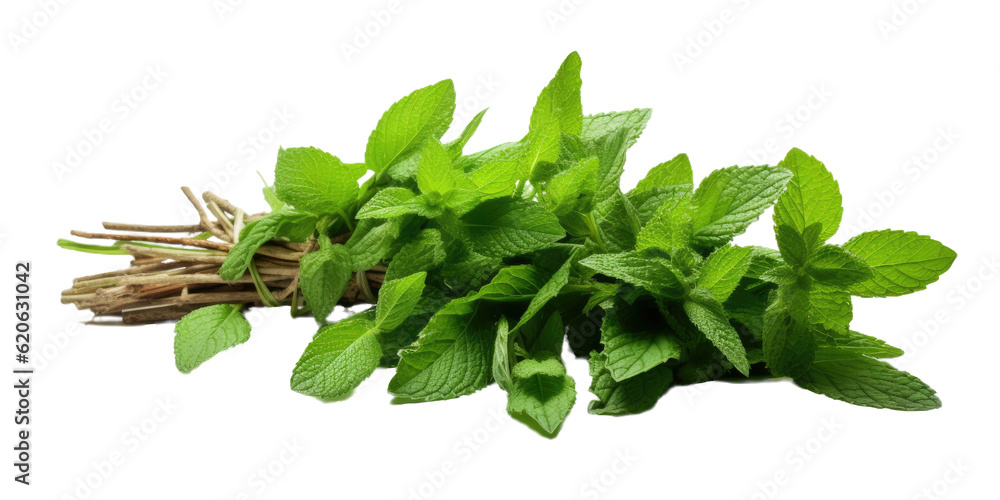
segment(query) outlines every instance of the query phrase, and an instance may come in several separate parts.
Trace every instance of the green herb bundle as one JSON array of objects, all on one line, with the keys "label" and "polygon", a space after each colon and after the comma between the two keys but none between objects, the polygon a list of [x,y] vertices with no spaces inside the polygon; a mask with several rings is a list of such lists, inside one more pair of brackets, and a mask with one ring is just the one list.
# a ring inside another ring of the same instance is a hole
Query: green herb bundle
[{"label": "green herb bundle", "polygon": [[[538,97],[525,137],[474,153],[464,151],[486,112],[478,114],[452,141],[441,141],[452,121],[456,95],[450,79],[418,90],[391,105],[369,138],[362,163],[349,163],[313,147],[279,150],[274,185],[263,190],[272,212],[250,217],[224,200],[205,198],[219,221],[210,221],[199,205],[204,235],[188,239],[150,238],[146,241],[197,247],[167,251],[154,244],[101,247],[137,256],[133,266],[153,266],[141,280],[129,272],[88,278],[64,299],[101,314],[165,308],[169,314],[142,318],[161,319],[187,314],[176,324],[176,367],[185,372],[249,338],[251,327],[240,311],[248,305],[291,306],[294,315],[309,312],[322,325],[291,372],[291,389],[324,400],[342,398],[380,367],[396,368],[388,392],[405,400],[436,401],[471,394],[494,383],[508,393],[508,412],[547,436],[556,434],[576,401],[578,388],[563,364],[564,342],[590,365],[591,414],[621,415],[647,411],[673,386],[719,379],[788,378],[807,390],[856,405],[901,410],[927,410],[941,406],[931,387],[880,360],[902,355],[901,350],[851,328],[852,298],[897,296],[924,289],[951,266],[956,253],[927,236],[892,230],[865,232],[840,245],[826,243],[838,230],[843,210],[837,182],[820,161],[795,148],[776,166],[729,167],[714,171],[695,186],[688,158],[683,154],[652,168],[632,191],[619,188],[627,150],[636,142],[650,117],[650,109],[585,115],[581,103],[580,57],[573,52]],[[730,243],[773,204],[777,250]],[[95,308],[96,299],[136,292],[179,293],[186,298],[200,285],[212,286],[201,300],[130,299],[114,308]],[[326,321],[336,305],[372,301],[374,307],[332,325]],[[164,267],[191,261],[180,280],[156,282]],[[71,248],[108,253],[88,246],[63,243]]]}]

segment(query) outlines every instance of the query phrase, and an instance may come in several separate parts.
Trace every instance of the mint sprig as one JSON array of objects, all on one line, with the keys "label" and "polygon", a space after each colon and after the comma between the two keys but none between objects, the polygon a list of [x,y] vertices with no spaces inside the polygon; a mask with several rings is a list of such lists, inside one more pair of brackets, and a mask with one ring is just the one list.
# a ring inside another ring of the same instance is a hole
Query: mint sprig
[{"label": "mint sprig", "polygon": [[[240,312],[247,306],[288,305],[295,315],[312,314],[321,326],[292,370],[291,389],[326,401],[345,397],[381,366],[396,369],[387,390],[402,401],[436,401],[472,394],[493,384],[508,393],[508,412],[545,436],[557,435],[579,396],[562,355],[567,337],[573,352],[590,360],[591,414],[621,415],[649,411],[671,387],[720,379],[788,378],[807,390],[856,405],[903,410],[928,410],[941,405],[932,388],[882,360],[900,356],[903,351],[851,328],[853,297],[901,296],[927,287],[951,266],[956,253],[927,236],[896,230],[869,231],[838,245],[834,240],[843,212],[840,187],[824,163],[795,148],[778,165],[732,166],[713,171],[697,183],[688,156],[681,154],[654,167],[627,193],[620,188],[628,150],[639,138],[652,114],[648,109],[585,115],[581,99],[581,58],[573,52],[537,98],[523,137],[474,152],[466,151],[485,116],[481,111],[453,139],[445,140],[455,109],[455,90],[450,79],[420,89],[394,103],[377,123],[363,151],[364,163],[351,163],[313,147],[280,149],[273,186],[263,189],[272,213],[251,215],[208,192],[205,198],[214,221],[194,198],[201,219],[195,239],[79,234],[125,240],[112,247],[60,243],[78,251],[135,255],[137,263],[128,271],[79,279],[65,300],[135,323],[177,318],[175,353],[179,370],[189,372],[214,355],[249,339],[250,326]],[[739,245],[739,236],[772,206],[776,249]],[[374,308],[331,325],[326,320],[336,306],[370,302]],[[178,228],[135,225],[118,229],[172,231]]]}]

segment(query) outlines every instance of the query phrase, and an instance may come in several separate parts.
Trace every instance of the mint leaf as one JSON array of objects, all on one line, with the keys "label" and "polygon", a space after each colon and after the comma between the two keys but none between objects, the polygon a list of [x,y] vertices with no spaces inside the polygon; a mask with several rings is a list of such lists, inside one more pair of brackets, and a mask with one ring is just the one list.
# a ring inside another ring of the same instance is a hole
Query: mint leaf
[{"label": "mint leaf", "polygon": [[352,271],[366,270],[376,265],[389,255],[402,227],[402,219],[393,219],[385,221],[367,219],[361,221],[345,245],[351,255]]},{"label": "mint leaf", "polygon": [[366,203],[356,214],[356,219],[369,219],[378,218],[387,219],[401,217],[405,215],[426,213],[429,209],[419,200],[415,199],[416,195],[408,189],[399,187],[389,187],[381,190]]},{"label": "mint leaf", "polygon": [[[526,310],[512,330],[516,331],[520,329],[540,311],[551,300],[557,296],[564,286],[568,285],[571,269],[577,257],[577,253],[573,253],[570,257],[542,286],[531,300]],[[561,334],[560,336],[560,346],[561,344]]]},{"label": "mint leaf", "polygon": [[189,373],[219,352],[245,342],[249,339],[251,326],[241,313],[242,305],[236,304],[219,304],[199,308],[185,315],[175,326],[174,352],[177,369],[183,373]]},{"label": "mint leaf", "polygon": [[692,206],[683,201],[673,204],[663,205],[641,230],[636,237],[636,250],[642,250],[652,248],[667,250],[675,248],[685,248],[689,246],[692,240]]},{"label": "mint leaf", "polygon": [[731,167],[714,171],[700,183],[694,195],[695,212],[693,222],[695,243],[707,247],[717,247],[729,242],[735,236],[740,234],[766,210],[782,192],[792,175],[784,169],[766,166],[754,166],[752,167]]},{"label": "mint leaf", "polygon": [[349,252],[343,245],[330,245],[315,252],[304,255],[300,262],[300,285],[306,302],[312,309],[313,315],[317,321],[323,322],[334,309],[346,289],[351,277],[351,260]]},{"label": "mint leaf", "polygon": [[641,229],[641,225],[636,212],[627,199],[620,191],[615,191],[595,207],[593,214],[597,222],[597,232],[602,239],[604,249],[613,252],[620,252],[633,249],[636,243],[636,238]]},{"label": "mint leaf", "polygon": [[538,424],[545,434],[553,436],[558,432],[563,422],[568,415],[576,399],[575,382],[566,374],[566,370],[558,358],[551,357],[540,360],[530,359],[522,360],[514,366],[513,374],[515,382],[508,399],[508,411],[512,416],[529,418]]},{"label": "mint leaf", "polygon": [[298,209],[318,214],[333,214],[355,200],[359,189],[358,180],[363,172],[354,171],[336,157],[318,149],[311,148],[298,148],[280,149],[275,172],[275,190],[278,198]]},{"label": "mint leaf", "polygon": [[808,274],[821,283],[843,289],[870,279],[873,274],[872,268],[864,261],[840,247],[832,245],[825,245],[818,248],[811,253],[806,270]]},{"label": "mint leaf", "polygon": [[841,331],[847,329],[853,317],[851,297],[849,293],[818,283],[813,283],[811,288],[808,292],[809,310],[809,318],[810,324],[819,325],[826,329]]},{"label": "mint leaf", "polygon": [[489,283],[481,288],[475,295],[475,299],[484,300],[506,302],[526,301],[531,300],[545,283],[545,275],[540,269],[532,265],[517,265],[503,268]]},{"label": "mint leaf", "polygon": [[513,349],[508,323],[505,317],[501,316],[497,326],[492,365],[492,371],[493,377],[501,388],[506,391],[512,390],[513,382],[513,378],[511,368],[516,360]]},{"label": "mint leaf", "polygon": [[453,167],[450,157],[438,140],[432,138],[427,141],[422,151],[417,173],[416,180],[421,193],[437,193],[442,195],[459,188],[469,189],[474,187],[462,171]]},{"label": "mint leaf", "polygon": [[565,215],[575,211],[583,213],[588,213],[592,210],[597,183],[597,177],[599,162],[596,158],[590,158],[574,163],[568,168],[552,177],[545,185],[545,195],[544,199],[548,206],[550,212],[558,216]]},{"label": "mint leaf", "polygon": [[619,279],[636,286],[643,287],[655,295],[663,297],[678,298],[682,296],[684,291],[683,276],[668,260],[654,255],[648,252],[629,252],[614,254],[598,254],[590,256],[581,260],[580,264],[607,276]]},{"label": "mint leaf", "polygon": [[541,92],[532,111],[529,132],[521,142],[527,147],[521,158],[519,172],[521,179],[532,179],[534,171],[541,162],[555,162],[559,155],[560,139],[563,132],[575,135],[580,135],[583,120],[580,93],[582,82],[580,78],[581,61],[578,54],[574,52],[567,57],[551,81]]},{"label": "mint leaf", "polygon": [[628,379],[621,381],[616,381],[607,368],[607,354],[594,352],[590,357],[590,374],[593,379],[589,390],[599,398],[589,403],[588,412],[592,414],[605,415],[616,415],[637,414],[653,408],[662,395],[666,393],[673,380],[673,371],[667,364],[662,364]]},{"label": "mint leaf", "polygon": [[906,372],[897,370],[886,363],[856,354],[852,359],[837,359],[833,361],[822,362],[818,359],[807,372],[795,379],[795,384],[818,394],[855,405],[906,411],[921,411],[939,408],[942,404],[933,390],[917,378]]},{"label": "mint leaf", "polygon": [[404,277],[420,272],[429,272],[441,266],[447,257],[440,230],[429,228],[423,230],[397,252],[390,263],[385,275],[387,281]]},{"label": "mint leaf", "polygon": [[465,215],[462,220],[467,229],[473,248],[482,255],[497,257],[509,257],[523,254],[537,250],[564,237],[565,233],[556,217],[536,203],[508,198],[499,198],[486,201]]},{"label": "mint leaf", "polygon": [[652,321],[650,317],[629,309],[627,304],[619,301],[601,305],[607,313],[601,328],[601,342],[604,347],[603,353],[606,360],[605,366],[615,381],[622,381],[654,368],[672,359],[680,359],[682,355],[681,343],[667,330],[665,323]]},{"label": "mint leaf", "polygon": [[725,246],[715,251],[706,259],[701,269],[701,274],[698,279],[698,286],[707,289],[720,302],[724,302],[734,290],[749,269],[753,249],[746,247]]},{"label": "mint leaf", "polygon": [[690,292],[689,297],[683,304],[684,310],[691,321],[744,377],[749,375],[750,364],[748,360],[746,351],[737,332],[730,323],[722,306],[709,290],[702,288],[696,288]]},{"label": "mint leaf", "polygon": [[[900,349],[889,345],[883,340],[854,331],[846,330],[825,330],[815,331],[814,335],[817,341],[817,345],[821,347],[820,351],[824,360],[829,360],[838,355],[852,357],[862,355],[875,358],[893,358],[901,356],[905,353]],[[837,349],[822,349],[822,347],[832,347]]]},{"label": "mint leaf", "polygon": [[608,135],[616,133],[620,130],[625,130],[625,147],[629,148],[637,141],[645,128],[652,114],[652,109],[635,109],[621,112],[602,113],[584,116],[580,138],[586,143],[590,143]]},{"label": "mint leaf", "polygon": [[365,165],[378,176],[391,166],[413,152],[419,150],[428,138],[440,139],[450,125],[453,118],[456,94],[451,80],[445,80],[415,91],[395,103],[383,115],[368,140],[365,155]]},{"label": "mint leaf", "polygon": [[451,159],[455,159],[462,155],[463,150],[480,125],[484,116],[488,110],[488,108],[478,112],[462,131],[459,137],[445,145],[445,149]]},{"label": "mint leaf", "polygon": [[899,296],[923,289],[950,268],[956,256],[954,251],[929,237],[910,232],[883,230],[863,233],[851,239],[843,245],[844,249],[861,259],[870,266],[873,272],[871,278],[851,285],[848,289],[852,294],[863,297]]},{"label": "mint leaf", "polygon": [[491,378],[495,330],[487,307],[480,302],[467,299],[456,299],[437,312],[424,329],[414,344],[402,350],[396,374],[389,384],[389,391],[396,396],[425,401],[448,399],[475,392],[488,384]]},{"label": "mint leaf", "polygon": [[786,169],[794,175],[785,192],[777,201],[774,212],[774,222],[776,226],[784,224],[801,233],[810,225],[817,223],[822,224],[822,230],[819,235],[819,241],[823,242],[837,232],[843,214],[842,199],[838,184],[824,165],[815,158],[798,149],[792,149],[777,167]]},{"label": "mint leaf", "polygon": [[379,292],[379,299],[376,308],[375,328],[381,331],[390,331],[405,321],[417,305],[425,286],[426,273],[421,272],[399,279],[385,282]]},{"label": "mint leaf", "polygon": [[638,182],[635,188],[636,191],[644,191],[656,188],[681,185],[689,186],[693,184],[693,171],[687,154],[680,154],[670,160],[662,163],[650,169],[644,178]]},{"label": "mint leaf", "polygon": [[645,225],[661,210],[670,210],[679,203],[684,202],[690,203],[692,185],[679,185],[675,186],[655,187],[643,190],[632,190],[627,195],[627,199],[633,207],[641,225]]},{"label": "mint leaf", "polygon": [[377,334],[372,328],[372,314],[362,313],[333,325],[327,326],[321,329],[307,347],[294,368],[291,380],[291,387],[296,392],[323,399],[333,399],[346,395],[372,374],[378,366],[382,353]]},{"label": "mint leaf", "polygon": [[288,209],[284,209],[269,214],[263,218],[247,224],[240,236],[239,241],[232,249],[220,269],[219,274],[224,280],[231,281],[242,278],[258,249],[270,241],[279,238],[285,238],[291,241],[305,241],[314,231],[317,221],[316,216]]},{"label": "mint leaf", "polygon": [[801,376],[807,372],[812,364],[815,354],[815,341],[808,325],[804,323],[787,310],[782,304],[777,304],[765,312],[764,323],[763,350],[768,368],[776,375],[786,375],[794,378]]}]

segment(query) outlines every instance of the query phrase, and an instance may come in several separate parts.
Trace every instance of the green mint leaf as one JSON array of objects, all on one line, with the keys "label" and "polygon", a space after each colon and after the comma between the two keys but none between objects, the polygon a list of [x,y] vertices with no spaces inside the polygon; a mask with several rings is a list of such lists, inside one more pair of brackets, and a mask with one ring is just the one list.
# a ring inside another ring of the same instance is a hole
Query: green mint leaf
[{"label": "green mint leaf", "polygon": [[[887,344],[883,340],[851,330],[844,329],[839,331],[829,330],[813,331],[824,360],[829,360],[838,353],[845,354],[853,358],[857,355],[862,355],[875,358],[895,358],[903,355],[905,351]],[[823,349],[823,347],[832,347],[836,350]]]},{"label": "green mint leaf", "polygon": [[922,411],[940,408],[941,402],[933,389],[909,373],[895,369],[887,363],[857,354],[853,359],[842,359],[838,355],[836,360],[820,362],[819,358],[806,373],[796,378],[795,383],[803,388],[825,396],[859,406],[907,411]]},{"label": "green mint leaf", "polygon": [[532,323],[542,325],[537,331],[529,331],[528,325],[533,319],[542,317],[534,315],[526,322],[522,316],[522,321],[524,325],[519,331],[524,337],[528,345],[527,348],[529,354],[533,357],[539,357],[547,355],[559,356],[562,352],[563,342],[565,335],[564,326],[561,315],[558,311],[554,311],[543,324],[540,320]]},{"label": "green mint leaf", "polygon": [[300,284],[302,292],[307,304],[312,308],[312,312],[317,321],[323,322],[334,309],[347,287],[352,275],[350,254],[343,245],[330,245],[317,251],[306,254],[300,261]]},{"label": "green mint leaf", "polygon": [[515,184],[520,178],[520,155],[524,153],[523,148],[513,148],[483,164],[475,170],[468,172],[469,177],[476,186],[478,191],[488,198],[509,196],[514,192]]},{"label": "green mint leaf", "polygon": [[700,183],[694,194],[695,213],[693,222],[695,243],[707,247],[717,247],[729,242],[737,235],[742,234],[751,223],[757,220],[766,209],[771,206],[785,188],[792,175],[785,169],[766,166],[753,166],[751,167],[730,167],[714,171]]},{"label": "green mint leaf", "polygon": [[550,301],[555,298],[568,283],[572,266],[578,255],[574,252],[570,257],[538,290],[534,297],[532,297],[526,310],[512,330],[513,331],[518,331],[540,311]]},{"label": "green mint leaf", "polygon": [[810,225],[820,223],[822,227],[818,242],[824,242],[838,231],[843,212],[842,199],[838,184],[823,164],[815,158],[796,148],[790,151],[777,167],[786,169],[794,175],[785,192],[777,201],[774,212],[774,222],[776,226],[784,224],[801,233]]},{"label": "green mint leaf", "polygon": [[643,190],[632,190],[627,195],[627,199],[634,208],[641,225],[645,225],[661,210],[670,210],[676,205],[682,202],[690,204],[692,186],[688,184],[675,186],[656,187]]},{"label": "green mint leaf", "polygon": [[871,267],[873,274],[871,278],[850,286],[849,291],[854,295],[865,297],[899,296],[923,289],[950,268],[956,256],[954,251],[929,237],[910,232],[886,230],[863,233],[851,239],[843,245],[844,249],[861,259]]},{"label": "green mint leaf", "polygon": [[598,159],[593,157],[572,164],[569,168],[553,176],[545,185],[545,195],[544,199],[552,213],[559,216],[575,211],[583,213],[588,213],[592,210],[597,183],[597,176],[599,163]]},{"label": "green mint leaf", "polygon": [[358,180],[363,173],[351,169],[335,156],[315,148],[292,148],[279,150],[277,165],[275,171],[275,191],[279,199],[301,210],[319,214],[333,214],[347,205],[355,201],[359,189]]},{"label": "green mint leaf", "polygon": [[444,263],[447,256],[440,230],[429,228],[423,230],[400,249],[392,259],[385,274],[386,281],[402,278],[420,272],[428,272],[438,268]]},{"label": "green mint leaf", "polygon": [[683,296],[685,288],[683,281],[683,275],[666,259],[647,252],[629,252],[613,254],[600,254],[592,255],[581,260],[580,264],[612,278],[616,278],[636,286],[644,288],[657,296],[669,298],[679,298]]},{"label": "green mint leaf", "polygon": [[809,307],[809,322],[814,325],[818,325],[826,329],[842,331],[847,329],[853,317],[851,297],[849,293],[820,283],[813,283],[808,293]]},{"label": "green mint leaf", "polygon": [[262,192],[266,202],[272,211],[276,211],[285,208],[286,204],[278,198],[273,187],[264,179],[263,175],[258,172],[258,175],[264,184]]},{"label": "green mint leaf", "polygon": [[747,358],[747,354],[738,333],[730,323],[721,304],[708,289],[696,288],[689,293],[689,298],[684,301],[683,308],[689,319],[698,329],[726,358],[741,373],[745,376],[749,376],[750,364]]},{"label": "green mint leaf", "polygon": [[532,299],[544,284],[546,279],[544,273],[534,265],[519,265],[506,267],[500,270],[490,283],[482,287],[475,295],[475,299],[504,302],[528,301]]},{"label": "green mint leaf", "polygon": [[589,402],[588,413],[602,415],[622,415],[642,413],[652,408],[667,391],[673,381],[673,371],[668,365],[662,364],[628,379],[617,382],[606,367],[607,354],[593,352],[590,356],[589,363],[592,380],[590,391],[599,399]]},{"label": "green mint leaf", "polygon": [[450,125],[453,118],[456,94],[452,80],[444,80],[433,85],[414,91],[391,106],[383,115],[368,140],[365,155],[365,164],[378,176],[395,163],[421,148],[426,140],[431,138],[440,139]]},{"label": "green mint leaf", "polygon": [[356,215],[356,219],[388,219],[401,217],[405,215],[416,214],[427,211],[425,205],[419,200],[415,199],[416,195],[408,189],[399,187],[387,187],[378,192],[363,206],[359,209]]},{"label": "green mint leaf", "polygon": [[538,250],[564,237],[565,233],[556,217],[536,203],[508,198],[499,198],[486,201],[462,217],[474,250],[484,255],[501,258],[519,255]]},{"label": "green mint leaf", "polygon": [[652,248],[667,250],[675,248],[685,248],[689,246],[692,240],[692,232],[693,222],[691,205],[684,200],[676,203],[663,205],[641,230],[636,237],[636,250],[642,250]]},{"label": "green mint leaf", "polygon": [[806,269],[807,273],[819,282],[828,285],[841,289],[852,286],[870,279],[873,275],[873,270],[866,262],[841,247],[830,245],[825,245],[814,250],[810,256]]},{"label": "green mint leaf", "polygon": [[626,149],[634,145],[644,130],[652,114],[652,109],[634,109],[629,111],[594,114],[584,117],[580,137],[585,143],[591,143],[603,137],[616,133],[620,130],[626,130]]},{"label": "green mint leaf", "polygon": [[372,328],[372,315],[366,312],[352,317],[338,323],[321,328],[314,338],[306,348],[294,369],[291,379],[291,388],[296,392],[323,399],[334,399],[346,395],[372,374],[379,364],[382,352],[377,333]]},{"label": "green mint leaf", "polygon": [[[806,264],[812,251],[812,245],[806,241],[802,233],[790,226],[783,224],[776,226],[776,240],[779,248],[780,254],[785,263],[796,269],[803,268]],[[819,228],[818,224],[810,227]]]},{"label": "green mint leaf", "polygon": [[258,249],[270,241],[277,238],[285,238],[291,241],[302,242],[313,234],[317,221],[315,216],[289,209],[284,209],[272,213],[260,219],[247,224],[240,236],[239,241],[230,251],[225,261],[221,267],[219,273],[224,280],[231,281],[242,278]]},{"label": "green mint leaf", "polygon": [[453,160],[461,156],[465,147],[480,125],[484,116],[488,110],[488,108],[478,112],[466,126],[461,133],[458,138],[446,144],[445,148],[448,153],[449,157]]},{"label": "green mint leaf", "polygon": [[671,333],[664,322],[652,321],[649,316],[632,309],[621,300],[602,305],[607,314],[601,327],[601,342],[604,347],[603,353],[606,358],[605,366],[615,381],[622,381],[652,369],[672,359],[680,359],[682,355],[681,343]]},{"label": "green mint leaf", "polygon": [[422,150],[416,178],[417,186],[423,194],[436,193],[443,195],[457,188],[471,189],[475,187],[466,177],[462,171],[453,167],[450,157],[438,140],[432,138],[428,140]]},{"label": "green mint leaf", "polygon": [[581,134],[583,118],[580,92],[582,84],[580,77],[581,61],[578,54],[574,52],[567,57],[553,78],[540,94],[533,109],[530,121],[529,132],[521,142],[526,146],[525,154],[520,157],[519,175],[520,179],[531,179],[537,166],[544,162],[554,162],[558,159],[560,150],[560,140],[563,132],[575,135]]},{"label": "green mint leaf", "polygon": [[701,269],[701,273],[698,279],[698,286],[707,289],[720,302],[725,302],[747,272],[749,270],[753,249],[748,247],[726,246],[714,251],[705,261]]},{"label": "green mint leaf", "polygon": [[396,374],[390,382],[389,391],[396,396],[425,401],[449,399],[472,393],[487,386],[491,380],[493,352],[496,331],[487,309],[481,302],[467,299],[455,299],[434,315],[414,344],[401,350],[401,355]]},{"label": "green mint leaf", "polygon": [[512,339],[509,334],[509,326],[505,317],[501,316],[497,326],[492,365],[492,374],[498,385],[502,389],[508,392],[512,390],[513,384],[512,367],[516,360],[513,348]]},{"label": "green mint leaf", "polygon": [[249,338],[251,326],[241,313],[242,305],[236,304],[219,304],[199,308],[189,313],[179,320],[175,327],[174,351],[176,368],[183,373],[189,373],[209,359],[224,350],[246,342]]},{"label": "green mint leaf", "polygon": [[388,257],[400,233],[403,223],[403,218],[383,221],[375,219],[367,219],[361,220],[349,239],[345,244],[351,256],[352,271],[360,271],[369,269]]},{"label": "green mint leaf", "polygon": [[601,237],[604,249],[611,252],[621,252],[630,250],[635,247],[637,235],[641,229],[641,224],[634,208],[620,191],[615,191],[595,207],[593,214],[597,222],[597,233]]},{"label": "green mint leaf", "polygon": [[376,308],[375,328],[381,331],[389,331],[397,327],[407,319],[419,302],[425,286],[426,272],[420,272],[395,280],[385,282],[379,292],[378,302]]},{"label": "green mint leaf", "polygon": [[800,319],[780,302],[771,306],[765,313],[764,321],[763,352],[768,367],[774,375],[783,375],[795,378],[803,375],[809,370],[815,356],[815,341],[809,326]]},{"label": "green mint leaf", "polygon": [[650,169],[644,178],[638,182],[635,188],[636,191],[645,191],[655,188],[659,188],[682,185],[689,186],[693,185],[693,171],[687,154],[680,154],[670,160],[662,163]]},{"label": "green mint leaf", "polygon": [[575,381],[566,374],[566,369],[557,357],[550,357],[541,360],[525,359],[515,365],[513,371],[515,382],[508,398],[508,412],[516,418],[528,418],[537,423],[545,435],[552,437],[558,432],[576,400]]}]

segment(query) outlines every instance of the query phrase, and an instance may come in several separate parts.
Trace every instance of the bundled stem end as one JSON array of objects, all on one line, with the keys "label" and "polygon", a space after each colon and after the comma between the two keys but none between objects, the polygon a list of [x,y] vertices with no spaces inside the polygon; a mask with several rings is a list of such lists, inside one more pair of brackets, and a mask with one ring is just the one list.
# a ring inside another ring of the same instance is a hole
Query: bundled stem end
[{"label": "bundled stem end", "polygon": [[[210,208],[208,212],[187,188],[182,189],[199,213],[200,223],[191,225],[163,225],[129,224],[104,222],[103,229],[122,233],[96,233],[72,231],[72,235],[82,238],[115,240],[111,246],[86,245],[63,240],[59,244],[69,249],[92,253],[132,256],[128,268],[74,279],[72,287],[62,292],[62,303],[75,305],[80,310],[89,309],[96,317],[119,318],[122,324],[133,325],[177,320],[197,308],[217,304],[241,304],[247,306],[265,306],[264,302],[249,272],[237,280],[225,281],[218,272],[238,237],[238,230],[244,223],[259,219],[267,214],[251,215],[213,193],[206,192],[203,197]],[[299,260],[318,247],[315,243],[292,243],[275,240],[264,245],[255,253],[254,262],[262,283],[281,305],[291,305],[295,311],[302,307],[299,285]],[[384,266],[359,273],[338,301],[340,305],[349,306],[361,303],[373,303],[384,279]],[[165,236],[164,233],[188,233],[185,237]],[[333,241],[342,241],[346,236],[339,236]]]}]

